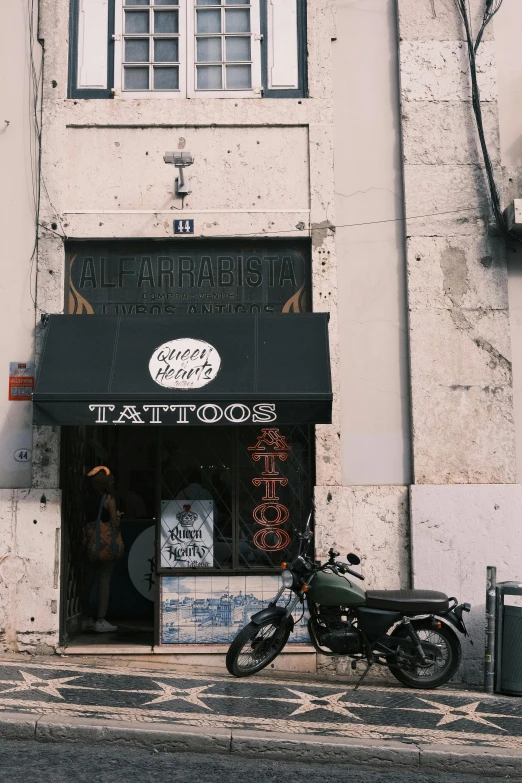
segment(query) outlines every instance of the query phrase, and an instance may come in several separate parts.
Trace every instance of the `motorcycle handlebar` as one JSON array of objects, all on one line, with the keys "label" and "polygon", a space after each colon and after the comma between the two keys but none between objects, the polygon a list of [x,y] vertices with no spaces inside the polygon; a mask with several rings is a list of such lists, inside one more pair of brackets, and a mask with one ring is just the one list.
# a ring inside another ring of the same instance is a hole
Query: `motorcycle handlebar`
[{"label": "motorcycle handlebar", "polygon": [[335,563],[336,567],[344,574],[344,573],[348,573],[358,578],[363,581],[364,581],[365,577],[362,575],[354,571],[343,563]]}]

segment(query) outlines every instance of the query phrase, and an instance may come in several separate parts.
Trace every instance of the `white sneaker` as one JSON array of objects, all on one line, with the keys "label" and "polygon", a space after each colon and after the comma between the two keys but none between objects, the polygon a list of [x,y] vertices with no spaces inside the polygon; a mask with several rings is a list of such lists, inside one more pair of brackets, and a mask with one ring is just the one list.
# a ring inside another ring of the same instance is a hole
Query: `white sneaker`
[{"label": "white sneaker", "polygon": [[94,631],[95,629],[95,622],[92,618],[88,618],[82,621],[82,631]]},{"label": "white sneaker", "polygon": [[111,624],[105,620],[99,620],[95,622],[94,626],[94,630],[99,633],[114,632],[118,630],[116,626]]}]

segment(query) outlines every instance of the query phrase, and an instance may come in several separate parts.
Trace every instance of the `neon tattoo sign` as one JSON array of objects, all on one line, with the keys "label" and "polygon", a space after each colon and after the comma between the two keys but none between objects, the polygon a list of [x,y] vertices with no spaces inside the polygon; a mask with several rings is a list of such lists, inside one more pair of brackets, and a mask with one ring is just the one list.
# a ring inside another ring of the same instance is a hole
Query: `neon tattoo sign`
[{"label": "neon tattoo sign", "polygon": [[255,446],[248,447],[254,462],[261,462],[262,471],[261,476],[253,478],[252,482],[255,487],[264,487],[262,502],[253,510],[253,520],[262,527],[254,535],[253,542],[256,547],[265,551],[277,551],[286,548],[290,542],[290,535],[280,527],[288,521],[290,513],[288,508],[279,501],[278,488],[288,486],[288,478],[281,474],[279,470],[279,464],[286,461],[291,448],[286,442],[286,438],[281,435],[278,428],[263,428]]}]

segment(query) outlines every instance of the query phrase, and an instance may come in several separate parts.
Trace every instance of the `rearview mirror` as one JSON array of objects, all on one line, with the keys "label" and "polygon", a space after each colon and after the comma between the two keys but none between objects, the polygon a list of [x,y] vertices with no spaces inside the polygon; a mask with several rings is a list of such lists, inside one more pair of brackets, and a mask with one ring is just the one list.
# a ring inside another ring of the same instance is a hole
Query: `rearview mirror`
[{"label": "rearview mirror", "polygon": [[359,557],[353,553],[348,553],[347,556],[347,561],[352,565],[359,565],[361,561]]}]

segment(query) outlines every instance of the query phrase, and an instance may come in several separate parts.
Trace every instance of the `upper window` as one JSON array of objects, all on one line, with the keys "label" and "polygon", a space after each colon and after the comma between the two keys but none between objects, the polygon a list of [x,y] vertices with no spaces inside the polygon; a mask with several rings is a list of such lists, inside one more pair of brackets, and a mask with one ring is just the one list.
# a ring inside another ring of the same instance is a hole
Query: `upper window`
[{"label": "upper window", "polygon": [[69,97],[87,98],[119,96],[129,98],[160,97],[298,97],[304,95],[305,0],[71,0],[71,41],[69,77]]}]

